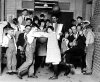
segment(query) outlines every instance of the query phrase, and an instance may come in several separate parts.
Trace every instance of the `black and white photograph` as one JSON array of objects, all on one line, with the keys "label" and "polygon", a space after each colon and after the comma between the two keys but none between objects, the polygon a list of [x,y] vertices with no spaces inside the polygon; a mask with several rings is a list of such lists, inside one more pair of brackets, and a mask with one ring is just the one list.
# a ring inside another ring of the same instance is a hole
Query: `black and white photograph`
[{"label": "black and white photograph", "polygon": [[100,82],[100,0],[0,0],[0,82]]}]

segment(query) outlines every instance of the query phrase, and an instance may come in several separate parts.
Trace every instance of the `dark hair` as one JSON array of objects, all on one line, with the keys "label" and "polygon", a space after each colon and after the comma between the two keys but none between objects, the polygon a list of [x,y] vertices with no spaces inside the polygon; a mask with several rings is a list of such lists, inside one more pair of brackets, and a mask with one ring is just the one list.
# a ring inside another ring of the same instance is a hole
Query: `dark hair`
[{"label": "dark hair", "polygon": [[7,24],[3,29],[6,29],[11,27],[10,23],[8,21]]},{"label": "dark hair", "polygon": [[33,12],[31,11],[29,11],[29,15],[33,15]]},{"label": "dark hair", "polygon": [[84,19],[80,16],[78,16],[77,19],[79,19],[83,20]]},{"label": "dark hair", "polygon": [[26,25],[25,28],[29,27],[33,27],[30,25]]},{"label": "dark hair", "polygon": [[10,27],[8,28],[6,29],[8,30],[14,30],[14,28]]},{"label": "dark hair", "polygon": [[48,28],[50,28],[53,32],[54,30],[53,26],[48,26]]},{"label": "dark hair", "polygon": [[44,19],[40,19],[40,23],[42,22],[46,22],[45,21]]},{"label": "dark hair", "polygon": [[13,24],[17,25],[18,23],[18,22],[17,18],[14,18],[12,22],[13,22]]},{"label": "dark hair", "polygon": [[45,15],[44,14],[40,14],[40,17],[45,17]]},{"label": "dark hair", "polygon": [[40,19],[39,25],[41,25],[42,22],[44,22],[44,29],[46,26],[46,24],[44,19]]},{"label": "dark hair", "polygon": [[[32,26],[35,26],[39,28],[40,21],[38,17],[39,16],[35,16],[33,17]],[[38,24],[35,23],[36,19],[38,22]]]},{"label": "dark hair", "polygon": [[38,20],[39,23],[39,19],[38,16],[34,16],[33,19],[33,23],[35,23],[35,20]]},{"label": "dark hair", "polygon": [[92,29],[92,26],[90,24],[86,26],[86,29],[90,29],[88,28]]},{"label": "dark hair", "polygon": [[50,22],[49,18],[48,20],[47,18],[45,22]]},{"label": "dark hair", "polygon": [[30,20],[32,23],[32,19],[28,18],[26,18],[26,21]]},{"label": "dark hair", "polygon": [[81,26],[83,25],[79,23],[77,26]]},{"label": "dark hair", "polygon": [[90,24],[87,22],[83,22],[83,24]]},{"label": "dark hair", "polygon": [[28,13],[28,10],[27,9],[23,9],[23,11],[27,11]]},{"label": "dark hair", "polygon": [[57,16],[55,15],[51,16],[57,18]]}]

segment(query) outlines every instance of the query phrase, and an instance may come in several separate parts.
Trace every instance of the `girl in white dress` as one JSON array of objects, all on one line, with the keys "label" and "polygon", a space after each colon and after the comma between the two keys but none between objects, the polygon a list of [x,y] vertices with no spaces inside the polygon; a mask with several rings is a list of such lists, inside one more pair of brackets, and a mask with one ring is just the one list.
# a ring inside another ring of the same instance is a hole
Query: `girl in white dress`
[{"label": "girl in white dress", "polygon": [[57,72],[58,68],[58,64],[60,63],[61,59],[61,55],[60,50],[58,44],[57,36],[55,32],[54,33],[54,28],[51,26],[49,26],[48,29],[48,33],[44,33],[43,36],[48,38],[47,47],[47,52],[46,59],[46,63],[52,63],[54,67],[54,75],[48,79],[57,79],[58,77],[57,73],[58,71]]}]

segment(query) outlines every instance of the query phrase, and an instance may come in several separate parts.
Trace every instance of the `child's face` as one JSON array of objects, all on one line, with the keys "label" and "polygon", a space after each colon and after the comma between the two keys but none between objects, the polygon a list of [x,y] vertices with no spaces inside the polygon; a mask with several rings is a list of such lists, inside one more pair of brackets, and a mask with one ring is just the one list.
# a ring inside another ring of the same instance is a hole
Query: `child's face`
[{"label": "child's face", "polygon": [[38,24],[38,20],[35,20],[35,23]]},{"label": "child's face", "polygon": [[71,29],[72,27],[72,32],[75,33],[77,32],[76,27],[77,26],[72,26]]},{"label": "child's face", "polygon": [[28,33],[30,32],[31,28],[32,27],[28,26],[25,28],[25,32]]},{"label": "child's face", "polygon": [[50,22],[49,23],[47,20],[46,25],[49,26]]},{"label": "child's face", "polygon": [[48,29],[48,33],[52,33],[52,31],[49,27]]},{"label": "child's face", "polygon": [[25,17],[27,15],[27,11],[23,11],[22,13]]},{"label": "child's face", "polygon": [[81,26],[77,26],[77,31],[79,32],[81,30]]},{"label": "child's face", "polygon": [[12,36],[14,35],[14,30],[8,30],[8,34]]},{"label": "child's face", "polygon": [[69,33],[72,33],[72,31],[73,30],[69,29]]},{"label": "child's face", "polygon": [[65,33],[65,38],[68,38],[69,34],[67,33]]},{"label": "child's face", "polygon": [[31,25],[31,21],[29,20],[27,20],[26,23],[26,25]]},{"label": "child's face", "polygon": [[35,32],[39,29],[36,27],[34,27],[32,28],[33,32]]},{"label": "child's face", "polygon": [[77,23],[81,23],[82,21],[79,17],[77,20]]}]

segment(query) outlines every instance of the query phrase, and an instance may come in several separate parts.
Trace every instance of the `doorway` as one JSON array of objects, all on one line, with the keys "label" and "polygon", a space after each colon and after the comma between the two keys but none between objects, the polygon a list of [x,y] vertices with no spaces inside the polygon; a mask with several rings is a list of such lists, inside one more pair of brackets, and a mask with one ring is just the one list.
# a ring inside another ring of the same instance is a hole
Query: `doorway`
[{"label": "doorway", "polygon": [[61,12],[58,17],[58,22],[64,24],[62,31],[64,34],[67,30],[68,31],[69,28],[71,24],[71,20],[73,19],[73,12]]}]

